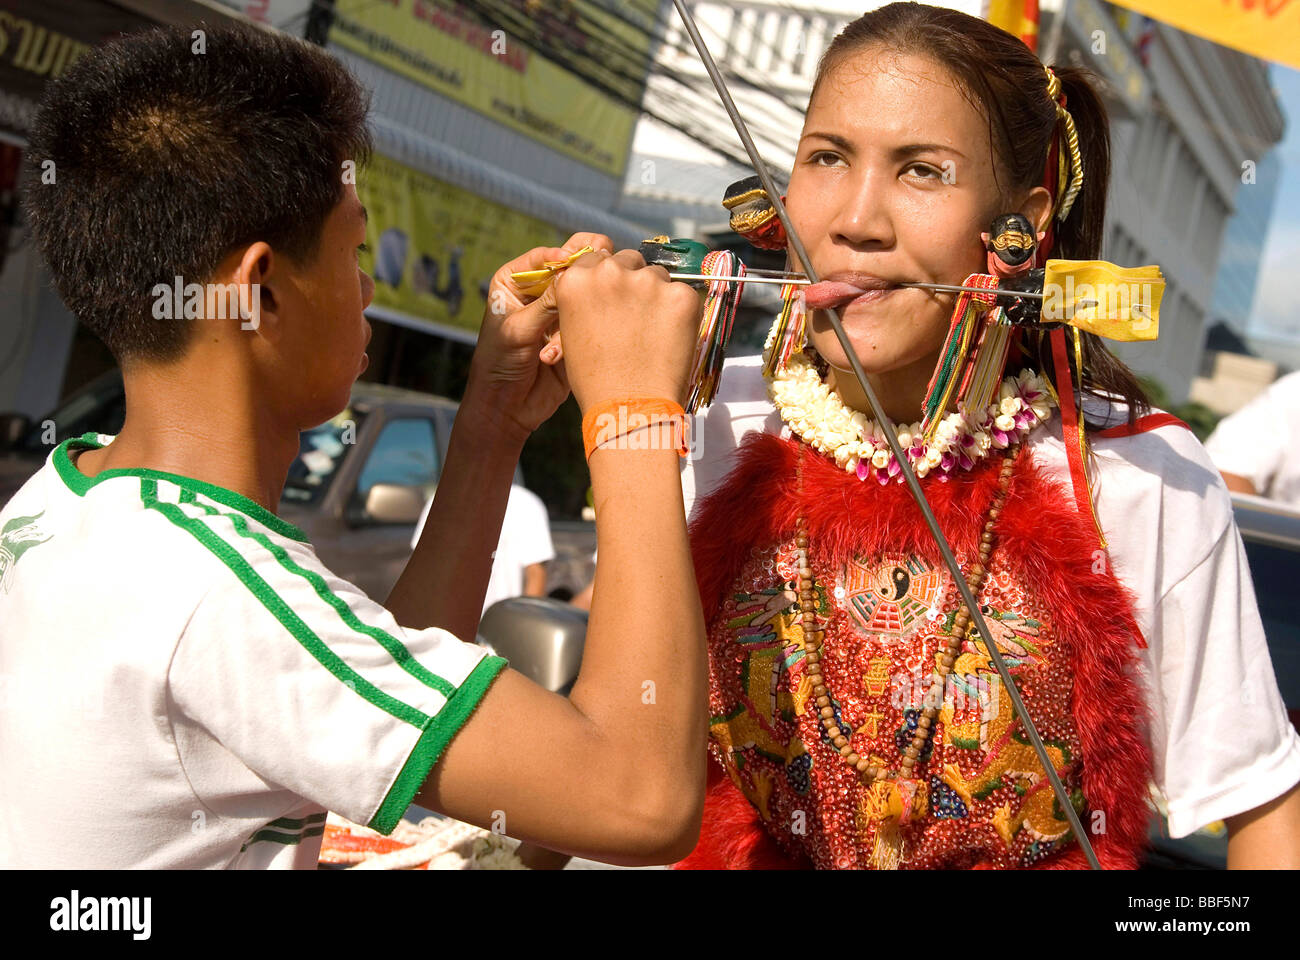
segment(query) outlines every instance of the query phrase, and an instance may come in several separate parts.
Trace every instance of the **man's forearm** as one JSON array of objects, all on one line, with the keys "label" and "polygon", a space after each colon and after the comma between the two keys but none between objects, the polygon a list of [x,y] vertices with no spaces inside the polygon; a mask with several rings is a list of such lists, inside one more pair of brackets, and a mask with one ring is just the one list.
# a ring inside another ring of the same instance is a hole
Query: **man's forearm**
[{"label": "man's forearm", "polygon": [[652,782],[677,785],[705,776],[708,672],[703,619],[686,530],[676,453],[663,449],[597,451],[590,462],[598,518],[599,562],[581,673],[569,699],[598,726],[610,742],[628,745],[642,770],[653,770]]},{"label": "man's forearm", "polygon": [[438,626],[467,641],[474,640],[512,480],[526,434],[505,428],[490,412],[488,401],[471,386],[457,416],[445,463],[423,532],[410,560],[385,603],[401,625],[418,628]]}]

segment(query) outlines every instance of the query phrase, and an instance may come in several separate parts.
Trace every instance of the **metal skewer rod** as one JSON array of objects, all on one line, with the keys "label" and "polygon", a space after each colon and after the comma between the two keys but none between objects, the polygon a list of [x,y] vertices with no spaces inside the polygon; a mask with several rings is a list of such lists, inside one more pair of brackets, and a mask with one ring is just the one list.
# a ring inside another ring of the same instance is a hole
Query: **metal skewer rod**
[{"label": "metal skewer rod", "polygon": [[[671,277],[676,280],[699,280],[717,282],[748,283],[763,283],[787,285],[810,285],[814,282],[803,275],[795,274],[784,274],[777,276],[756,275],[751,271],[744,276],[716,276],[681,273],[672,273]],[[1000,297],[1035,299],[1042,300],[1046,296],[1042,293],[972,287],[968,286],[923,282],[901,282],[897,286],[930,289],[945,292],[968,292],[990,294]],[[1080,301],[1080,304],[1088,304],[1094,301]]]},{"label": "metal skewer rod", "polygon": [[897,286],[922,288],[945,292],[970,292],[987,294],[991,293],[996,296],[1044,300],[1045,294],[1037,292],[1025,292],[1010,290],[979,288],[967,286],[925,282],[901,282]]},{"label": "metal skewer rod", "polygon": [[[981,610],[922,490],[890,419],[885,413],[845,331],[838,309],[825,311],[840,345],[884,435],[945,563],[1006,689],[1015,711],[1051,785],[1058,803],[1091,867],[1102,869],[1080,819],[1022,699]],[[684,0],[673,0],[680,17],[743,144],[767,195],[784,227],[789,242],[808,279],[814,282],[818,279],[804,245],[793,225],[777,188],[741,116]]]},{"label": "metal skewer rod", "polygon": [[[949,292],[971,292],[986,293],[993,292],[997,295],[1023,297],[1031,299],[1044,299],[1044,293],[995,290],[958,285],[918,281],[905,281],[897,284],[898,286],[923,288]],[[781,271],[751,268],[747,268],[747,276],[772,277],[780,277],[787,278],[787,282],[797,284],[810,283],[805,274],[789,271]]]},{"label": "metal skewer rod", "polygon": [[808,285],[813,281],[806,279],[789,279],[776,277],[756,276],[747,275],[743,276],[716,276],[681,273],[670,273],[672,280],[694,280],[751,284]]}]

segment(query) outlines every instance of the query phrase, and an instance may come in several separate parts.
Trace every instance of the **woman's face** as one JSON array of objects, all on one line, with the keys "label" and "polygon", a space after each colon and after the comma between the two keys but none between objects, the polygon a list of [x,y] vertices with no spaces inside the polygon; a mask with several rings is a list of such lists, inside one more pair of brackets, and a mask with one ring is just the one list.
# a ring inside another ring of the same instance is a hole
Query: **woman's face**
[{"label": "woman's face", "polygon": [[[956,295],[914,288],[887,288],[884,284],[910,280],[960,284],[969,274],[986,272],[986,254],[980,235],[1003,209],[994,175],[986,120],[972,107],[943,68],[926,58],[867,47],[843,59],[823,80],[808,111],[788,190],[787,209],[821,280],[846,282],[808,291],[808,299],[842,304],[844,328],[867,374],[881,374],[923,361],[941,349]],[[821,308],[811,314],[809,337],[817,352],[833,366],[846,371],[850,366]],[[885,287],[859,296],[861,289]]]}]

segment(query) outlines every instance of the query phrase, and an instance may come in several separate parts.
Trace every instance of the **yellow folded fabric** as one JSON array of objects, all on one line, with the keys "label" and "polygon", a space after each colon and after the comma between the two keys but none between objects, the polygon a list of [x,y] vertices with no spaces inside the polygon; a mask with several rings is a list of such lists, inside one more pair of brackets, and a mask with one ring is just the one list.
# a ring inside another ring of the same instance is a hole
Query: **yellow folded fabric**
[{"label": "yellow folded fabric", "polygon": [[1048,260],[1045,266],[1042,315],[1044,321],[1066,322],[1080,330],[1118,341],[1148,341],[1158,339],[1159,307],[1164,291],[1165,282],[1158,265],[1126,268],[1104,261]]}]

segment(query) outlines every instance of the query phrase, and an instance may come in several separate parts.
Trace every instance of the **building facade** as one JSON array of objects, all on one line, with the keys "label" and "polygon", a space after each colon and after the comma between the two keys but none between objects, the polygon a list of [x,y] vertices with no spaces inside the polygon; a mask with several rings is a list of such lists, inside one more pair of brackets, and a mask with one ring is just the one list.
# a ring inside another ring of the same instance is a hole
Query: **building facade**
[{"label": "building facade", "polygon": [[1246,180],[1238,190],[1236,209],[1225,230],[1211,308],[1211,318],[1227,323],[1238,335],[1245,336],[1252,333],[1250,322],[1260,277],[1260,268],[1264,255],[1264,244],[1269,234],[1282,173],[1282,165],[1278,149],[1274,148],[1264,155],[1254,171],[1246,170]]},{"label": "building facade", "polygon": [[[1201,366],[1205,335],[1214,312],[1215,292],[1227,225],[1242,200],[1257,197],[1260,164],[1282,135],[1285,121],[1269,80],[1268,63],[1095,0],[1068,0],[1064,55],[1116,77],[1109,101],[1114,108],[1112,178],[1108,212],[1108,234],[1103,256],[1119,264],[1159,264],[1167,280],[1159,340],[1152,344],[1118,344],[1115,351],[1137,371],[1160,381],[1174,403],[1185,401]],[[1128,94],[1140,78],[1146,93]],[[1094,53],[1099,36],[1107,53]]]}]

